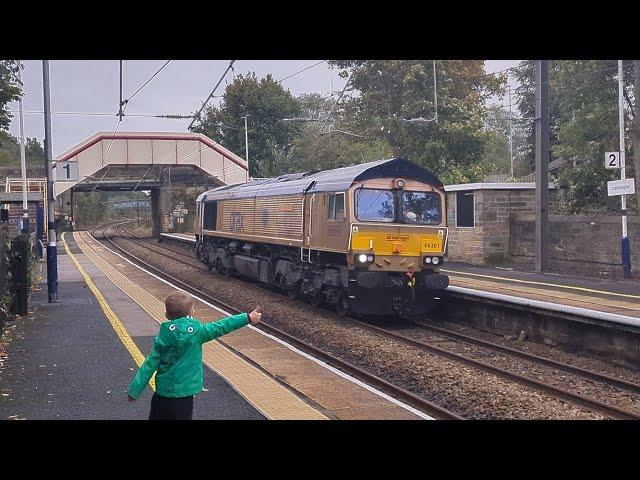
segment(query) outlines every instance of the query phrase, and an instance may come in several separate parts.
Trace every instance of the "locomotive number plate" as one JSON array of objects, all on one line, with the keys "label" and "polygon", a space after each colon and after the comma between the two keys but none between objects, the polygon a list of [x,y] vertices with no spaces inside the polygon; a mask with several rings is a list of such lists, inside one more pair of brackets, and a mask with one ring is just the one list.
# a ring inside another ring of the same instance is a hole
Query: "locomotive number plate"
[{"label": "locomotive number plate", "polygon": [[427,252],[438,252],[442,251],[442,241],[439,239],[429,239],[427,240],[423,240],[422,245],[422,251]]}]

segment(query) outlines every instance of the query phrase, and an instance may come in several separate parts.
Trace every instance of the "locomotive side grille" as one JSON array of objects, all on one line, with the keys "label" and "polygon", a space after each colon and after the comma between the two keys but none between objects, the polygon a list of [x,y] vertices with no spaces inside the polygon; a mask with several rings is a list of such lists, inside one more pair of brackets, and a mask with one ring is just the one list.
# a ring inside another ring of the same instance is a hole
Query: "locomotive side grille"
[{"label": "locomotive side grille", "polygon": [[222,222],[220,225],[220,231],[232,233],[254,234],[254,199],[251,198],[236,200],[225,200],[220,202],[222,213]]},{"label": "locomotive side grille", "polygon": [[303,195],[287,195],[285,196],[261,197],[256,198],[255,219],[255,236],[261,236],[296,239],[297,240],[302,240],[302,209]]}]

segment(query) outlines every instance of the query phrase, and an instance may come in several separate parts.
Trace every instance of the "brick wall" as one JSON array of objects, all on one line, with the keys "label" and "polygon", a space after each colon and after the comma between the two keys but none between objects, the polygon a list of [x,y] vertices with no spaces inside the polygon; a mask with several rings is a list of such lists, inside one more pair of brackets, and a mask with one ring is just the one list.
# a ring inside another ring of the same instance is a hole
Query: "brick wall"
[{"label": "brick wall", "polygon": [[[613,215],[609,216],[595,215],[549,215],[549,270],[555,272],[617,279],[622,277],[621,256],[621,217]],[[535,218],[533,214],[513,214],[510,219],[510,256],[514,263],[526,267],[533,267],[535,250]],[[640,278],[634,271],[640,268],[640,219],[636,217],[628,217],[628,232],[631,248],[632,275],[636,278]]]},{"label": "brick wall", "polygon": [[[509,262],[510,226],[510,215],[521,213],[533,213],[535,209],[535,190],[496,190],[485,189],[474,191],[475,228],[462,228],[456,227],[456,191],[447,193],[447,215],[449,230],[449,236],[447,256],[450,261],[457,261],[479,265],[488,264],[503,264]],[[550,190],[550,211],[557,211],[558,205],[558,198],[556,190]]]},{"label": "brick wall", "polygon": [[446,194],[447,202],[447,213],[448,235],[446,257],[451,261],[457,261],[474,264],[483,264],[483,237],[481,225],[482,221],[479,209],[481,205],[482,191],[476,191],[474,202],[475,220],[475,228],[460,228],[456,227],[455,213],[456,203],[456,192],[449,192]]},{"label": "brick wall", "polygon": [[[186,187],[182,186],[178,187],[173,187],[160,187],[158,195],[158,204],[159,210],[158,214],[160,229],[163,232],[192,232],[196,208],[196,198],[204,191],[203,187],[195,186],[190,186]],[[172,212],[178,207],[186,209],[188,213],[180,215],[184,221],[180,224],[177,219],[173,217]]]},{"label": "brick wall", "polygon": [[[482,203],[480,206],[482,221],[483,243],[483,263],[496,263],[501,262],[508,250],[509,228],[508,218],[512,199],[511,197],[512,193],[518,194],[518,191],[513,192],[506,190],[484,190],[482,193]],[[516,204],[525,203],[524,201],[518,201]]]}]

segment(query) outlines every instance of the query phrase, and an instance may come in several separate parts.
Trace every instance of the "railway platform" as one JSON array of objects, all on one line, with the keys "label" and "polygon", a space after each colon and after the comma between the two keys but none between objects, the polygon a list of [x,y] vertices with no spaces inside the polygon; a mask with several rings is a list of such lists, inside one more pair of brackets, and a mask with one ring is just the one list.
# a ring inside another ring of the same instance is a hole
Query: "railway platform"
[{"label": "railway platform", "polygon": [[[32,311],[29,316],[16,322],[6,347],[6,357],[0,371],[1,398],[0,419],[147,419],[152,391],[148,388],[136,402],[128,403],[126,389],[138,366],[149,352],[160,323],[164,320],[164,297],[176,287],[135,265],[99,243],[86,232],[66,232],[58,245],[59,303],[47,303],[46,267],[40,261],[38,286],[31,300]],[[431,417],[251,327],[247,327],[203,345],[204,389],[194,401],[194,419],[287,419],[291,420],[356,419],[427,419]],[[225,312],[203,301],[196,300],[196,317],[206,323],[226,316]]]},{"label": "railway platform", "polygon": [[640,284],[634,281],[594,279],[547,273],[524,272],[501,268],[477,266],[448,262],[442,270],[450,279],[450,291],[462,293],[468,295],[489,298],[493,295],[502,300],[529,304],[538,307],[570,313],[578,312],[594,318],[640,326]]}]

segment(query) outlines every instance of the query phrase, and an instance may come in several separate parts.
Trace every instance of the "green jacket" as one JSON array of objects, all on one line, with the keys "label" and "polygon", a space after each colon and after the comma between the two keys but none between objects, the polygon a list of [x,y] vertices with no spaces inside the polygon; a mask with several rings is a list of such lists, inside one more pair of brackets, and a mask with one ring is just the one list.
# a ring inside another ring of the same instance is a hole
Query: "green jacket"
[{"label": "green jacket", "polygon": [[155,338],[151,352],[140,367],[128,389],[128,394],[135,399],[139,397],[156,370],[156,394],[166,397],[185,397],[199,393],[203,387],[202,352],[202,344],[247,325],[249,323],[247,314],[243,313],[214,322],[203,324],[191,317],[184,317],[164,322],[161,325],[159,334]]}]

